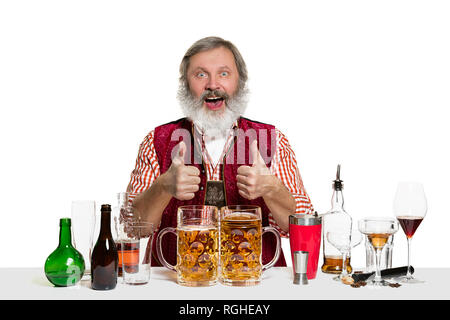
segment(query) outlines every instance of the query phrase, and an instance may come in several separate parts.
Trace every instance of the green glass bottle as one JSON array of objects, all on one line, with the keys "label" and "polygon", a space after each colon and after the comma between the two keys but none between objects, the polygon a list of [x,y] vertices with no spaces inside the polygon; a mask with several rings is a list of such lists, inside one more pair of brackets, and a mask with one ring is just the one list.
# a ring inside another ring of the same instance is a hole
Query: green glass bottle
[{"label": "green glass bottle", "polygon": [[53,284],[58,287],[63,287],[72,286],[78,283],[81,279],[85,270],[85,264],[84,259],[80,252],[75,249],[72,244],[71,233],[71,218],[60,218],[60,227],[59,244],[57,248],[50,254],[46,260],[44,269],[47,279]]}]

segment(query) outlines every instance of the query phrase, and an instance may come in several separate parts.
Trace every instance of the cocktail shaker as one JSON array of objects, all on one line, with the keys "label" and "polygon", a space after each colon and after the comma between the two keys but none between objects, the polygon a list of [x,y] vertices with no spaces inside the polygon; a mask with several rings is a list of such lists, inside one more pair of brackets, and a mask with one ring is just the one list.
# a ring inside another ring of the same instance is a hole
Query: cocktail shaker
[{"label": "cocktail shaker", "polygon": [[314,214],[294,214],[289,216],[289,227],[291,255],[294,267],[295,265],[294,253],[297,251],[304,251],[308,252],[307,272],[307,278],[311,280],[315,278],[317,273],[321,242],[322,218]]}]

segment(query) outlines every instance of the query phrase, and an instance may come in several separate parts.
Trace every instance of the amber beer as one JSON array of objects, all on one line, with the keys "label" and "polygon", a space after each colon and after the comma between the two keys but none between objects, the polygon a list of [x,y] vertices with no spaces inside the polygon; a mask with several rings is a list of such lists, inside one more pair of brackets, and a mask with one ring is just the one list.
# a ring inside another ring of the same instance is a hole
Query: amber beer
[{"label": "amber beer", "polygon": [[[275,264],[279,257],[281,250],[281,238],[279,233],[275,228],[267,226],[262,227],[262,215],[260,206],[246,205],[233,205],[221,207],[220,232],[221,245],[220,250],[221,282],[226,285],[237,286],[250,286],[260,283],[262,272]],[[262,237],[265,232],[270,232],[274,234],[277,241],[274,256],[271,261],[266,264],[262,264]]]},{"label": "amber beer", "polygon": [[216,281],[217,276],[218,256],[218,234],[217,227],[213,226],[200,226],[196,225],[190,226],[188,225],[178,228],[177,233],[177,276],[180,284],[193,283],[198,283]]},{"label": "amber beer", "polygon": [[[158,258],[164,266],[171,270],[176,271],[178,284],[186,286],[210,286],[217,283],[218,271],[219,248],[218,219],[218,209],[214,206],[192,205],[178,207],[177,218],[177,228],[167,227],[160,231],[156,240],[156,249]],[[177,261],[176,265],[172,265],[165,260],[163,253],[162,244],[164,235],[168,233],[176,234],[177,238]]]},{"label": "amber beer", "polygon": [[256,216],[249,213],[232,213],[221,221],[221,257],[222,279],[227,282],[245,281],[252,280],[259,280],[262,272],[261,255],[261,232],[262,234],[261,220]]}]

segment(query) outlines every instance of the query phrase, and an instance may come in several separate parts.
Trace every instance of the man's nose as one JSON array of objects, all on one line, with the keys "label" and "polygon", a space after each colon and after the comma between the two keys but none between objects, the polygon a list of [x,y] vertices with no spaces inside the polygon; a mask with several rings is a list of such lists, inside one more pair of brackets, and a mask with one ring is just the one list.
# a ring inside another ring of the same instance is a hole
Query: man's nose
[{"label": "man's nose", "polygon": [[216,90],[220,89],[220,83],[219,83],[217,78],[213,75],[209,77],[209,80],[206,85],[206,89],[212,90]]}]

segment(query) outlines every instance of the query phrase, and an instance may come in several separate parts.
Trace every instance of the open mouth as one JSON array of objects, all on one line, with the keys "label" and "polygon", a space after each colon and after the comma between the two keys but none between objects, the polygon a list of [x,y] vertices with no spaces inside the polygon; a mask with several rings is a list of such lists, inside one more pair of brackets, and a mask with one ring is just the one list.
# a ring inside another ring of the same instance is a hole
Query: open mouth
[{"label": "open mouth", "polygon": [[208,97],[204,100],[207,107],[212,110],[216,110],[220,108],[223,105],[224,99],[223,97]]}]

